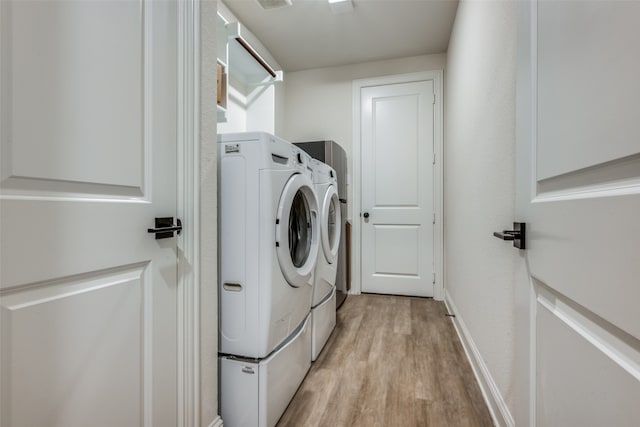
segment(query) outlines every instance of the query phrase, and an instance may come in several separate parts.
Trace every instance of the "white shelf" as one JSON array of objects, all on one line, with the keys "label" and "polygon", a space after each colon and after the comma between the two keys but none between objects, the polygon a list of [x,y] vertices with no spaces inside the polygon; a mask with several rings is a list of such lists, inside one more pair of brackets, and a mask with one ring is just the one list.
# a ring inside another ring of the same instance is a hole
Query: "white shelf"
[{"label": "white shelf", "polygon": [[277,65],[274,66],[275,62],[259,43],[255,37],[244,27],[237,22],[227,24],[228,44],[229,72],[234,79],[249,87],[258,85],[271,84],[283,80],[283,74]]},{"label": "white shelf", "polygon": [[274,83],[283,80],[281,68],[265,46],[239,22],[223,3],[219,1],[216,32],[218,52],[218,65],[224,67],[227,72],[222,72],[219,82],[219,103],[217,107],[217,120],[220,125],[219,132],[235,132],[253,130],[259,130],[273,133],[275,128],[275,94]]},{"label": "white shelf", "polygon": [[217,120],[220,124],[220,122],[226,122],[227,120],[227,116],[226,118],[227,112],[226,108],[223,107],[219,105],[217,105]]},{"label": "white shelf", "polygon": [[219,101],[217,104],[217,122],[227,122],[226,111],[228,99],[227,91],[228,79],[228,45],[227,41],[228,37],[226,27],[228,22],[218,13],[216,23],[217,51],[217,64],[222,67],[222,72],[221,81],[218,88],[219,94],[218,93]]}]

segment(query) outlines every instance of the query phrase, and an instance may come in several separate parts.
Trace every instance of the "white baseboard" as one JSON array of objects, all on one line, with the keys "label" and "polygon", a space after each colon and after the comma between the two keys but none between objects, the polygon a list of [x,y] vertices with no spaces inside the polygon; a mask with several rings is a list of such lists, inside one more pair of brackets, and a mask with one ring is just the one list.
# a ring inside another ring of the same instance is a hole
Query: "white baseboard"
[{"label": "white baseboard", "polygon": [[445,291],[445,303],[450,313],[456,315],[452,319],[455,328],[466,354],[492,417],[495,425],[501,427],[514,427],[515,423],[506,403],[490,373],[457,308],[453,302],[449,293]]},{"label": "white baseboard", "polygon": [[223,422],[219,415],[217,416],[209,426],[210,427],[223,427]]}]

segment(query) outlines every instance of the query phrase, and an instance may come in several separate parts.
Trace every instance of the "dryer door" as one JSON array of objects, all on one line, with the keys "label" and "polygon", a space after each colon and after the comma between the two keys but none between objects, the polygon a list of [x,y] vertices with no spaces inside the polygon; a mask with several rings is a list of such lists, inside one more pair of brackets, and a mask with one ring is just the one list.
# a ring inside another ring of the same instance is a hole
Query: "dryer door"
[{"label": "dryer door", "polygon": [[313,286],[313,272],[315,268],[318,253],[319,241],[318,218],[318,205],[312,182],[306,175],[296,174],[291,177],[285,186],[279,202],[276,224],[276,248],[279,264],[284,276],[289,284],[294,287],[299,287],[303,285]]},{"label": "dryer door", "polygon": [[336,259],[339,247],[341,230],[341,220],[340,203],[336,187],[332,184],[326,191],[322,202],[321,221],[321,239],[324,255],[328,263],[332,264]]}]

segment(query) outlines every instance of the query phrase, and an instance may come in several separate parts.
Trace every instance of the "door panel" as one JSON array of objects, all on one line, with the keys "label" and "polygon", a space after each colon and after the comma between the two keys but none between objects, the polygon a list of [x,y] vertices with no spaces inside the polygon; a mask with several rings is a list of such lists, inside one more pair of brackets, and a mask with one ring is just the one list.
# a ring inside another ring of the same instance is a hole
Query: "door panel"
[{"label": "door panel", "polygon": [[541,426],[559,425],[566,426],[602,426],[606,425],[625,426],[635,425],[640,417],[640,407],[637,403],[640,396],[640,382],[636,379],[639,373],[640,361],[634,355],[635,350],[618,337],[624,337],[624,332],[594,317],[587,311],[538,283],[535,327],[537,348],[536,352],[537,412],[537,423]]},{"label": "door panel", "polygon": [[[106,2],[16,2],[11,8],[11,41],[13,48],[11,60],[12,126],[10,175],[24,179],[39,179],[140,187],[142,183],[143,124],[143,47],[144,28],[140,2],[122,1],[112,5]],[[118,81],[118,86],[105,83]],[[114,21],[118,23],[116,32],[113,27]]]},{"label": "door panel", "polygon": [[361,94],[362,132],[362,211],[370,214],[369,218],[362,218],[362,291],[368,292],[426,296],[433,296],[433,225],[431,220],[434,209],[432,156],[434,139],[433,114],[433,96],[434,90],[432,80],[362,88]]},{"label": "door panel", "polygon": [[[640,53],[637,48],[638,32],[637,17],[640,12],[640,2],[614,2],[596,1],[577,8],[569,2],[540,2],[538,8],[538,110],[537,175],[540,180],[574,172],[581,169],[620,159],[637,153],[636,141],[640,140],[640,124],[637,113],[640,108],[640,85],[631,84],[640,74]],[[595,81],[602,81],[604,90],[592,91]]]},{"label": "door panel", "polygon": [[177,239],[156,240],[147,232],[156,217],[176,216],[177,11],[175,2],[1,2],[2,74],[0,216],[0,311],[2,318],[0,375],[2,379],[1,425],[44,425],[67,426],[98,425],[177,425]]},{"label": "door panel", "polygon": [[420,246],[419,239],[420,235],[418,226],[410,225],[393,226],[381,225],[376,225],[374,235],[376,252],[375,253],[375,264],[376,269],[374,274],[391,274],[407,276],[418,276],[419,270],[418,254],[420,250]]},{"label": "door panel", "polygon": [[[530,348],[528,372],[520,372],[520,381],[531,381],[529,411],[531,423],[537,425],[635,425],[639,416],[637,404],[640,399],[640,311],[636,308],[640,297],[640,254],[636,245],[640,238],[640,129],[635,116],[640,107],[637,74],[640,69],[640,53],[630,47],[640,36],[636,23],[640,17],[640,5],[634,2],[534,2],[521,5],[520,26],[525,37],[519,46],[518,129],[518,213],[527,223],[528,239],[526,257],[528,269],[528,289],[521,289],[519,295],[526,296],[529,315],[519,317],[518,334],[528,335]],[[602,82],[602,93],[594,97],[593,85],[596,79]]]},{"label": "door panel", "polygon": [[[65,280],[46,286],[32,288],[3,297],[2,318],[2,338],[3,358],[7,364],[6,369],[15,374],[2,378],[9,381],[9,405],[2,409],[12,408],[14,422],[6,425],[94,425],[97,419],[117,421],[121,425],[140,425],[144,408],[139,396],[149,393],[149,384],[144,384],[144,355],[150,356],[151,328],[150,310],[141,313],[142,302],[151,291],[147,264],[122,271],[93,274],[89,277]],[[38,406],[36,411],[33,407],[35,402]]]},{"label": "door panel", "polygon": [[419,200],[418,166],[419,158],[410,156],[419,154],[419,144],[426,143],[418,138],[419,114],[419,94],[410,94],[403,96],[376,97],[373,101],[373,110],[372,125],[373,137],[370,148],[373,152],[375,185],[374,190],[374,206],[380,207],[385,206],[391,207],[398,206],[418,206]]}]

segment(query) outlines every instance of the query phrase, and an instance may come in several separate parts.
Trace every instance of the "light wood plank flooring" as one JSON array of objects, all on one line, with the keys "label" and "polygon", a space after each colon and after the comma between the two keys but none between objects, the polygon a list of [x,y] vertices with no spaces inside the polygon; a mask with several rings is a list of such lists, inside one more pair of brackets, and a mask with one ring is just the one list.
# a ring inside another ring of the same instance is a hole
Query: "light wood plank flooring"
[{"label": "light wood plank flooring", "polygon": [[435,426],[493,426],[492,421],[468,362],[443,303],[431,299],[373,295],[348,296],[344,306],[338,310],[337,326],[317,361],[313,365],[289,406],[278,423],[278,427],[323,426],[382,426],[386,427]]}]

